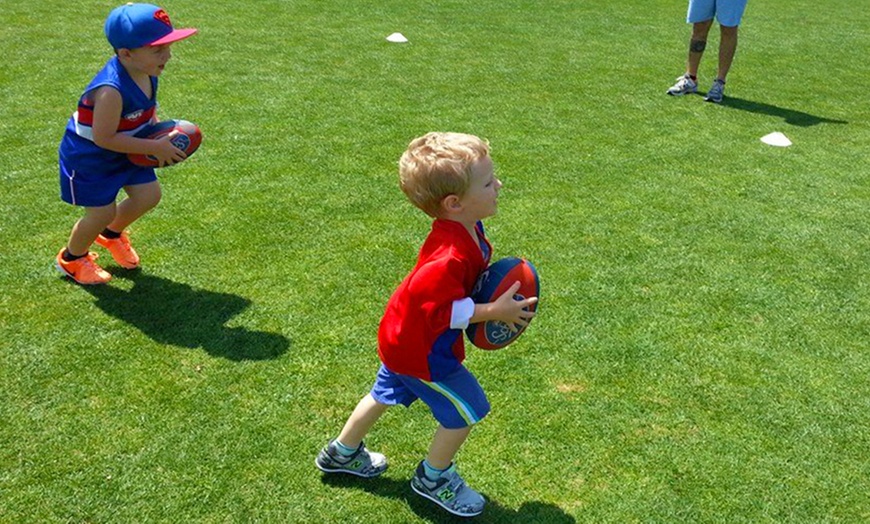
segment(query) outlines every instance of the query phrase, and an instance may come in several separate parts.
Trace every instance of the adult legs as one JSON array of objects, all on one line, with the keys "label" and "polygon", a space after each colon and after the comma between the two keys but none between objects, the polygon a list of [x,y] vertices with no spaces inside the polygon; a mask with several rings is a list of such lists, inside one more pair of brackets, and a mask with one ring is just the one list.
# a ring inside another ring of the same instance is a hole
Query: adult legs
[{"label": "adult legs", "polygon": [[706,21],[694,23],[692,33],[687,61],[687,72],[692,78],[697,77],[699,67],[706,45],[708,33],[713,23],[713,19]]},{"label": "adult legs", "polygon": [[724,26],[720,26],[720,30],[721,37],[719,49],[719,59],[718,74],[717,78],[724,82],[729,71],[735,55],[738,41],[738,26],[728,27]]}]

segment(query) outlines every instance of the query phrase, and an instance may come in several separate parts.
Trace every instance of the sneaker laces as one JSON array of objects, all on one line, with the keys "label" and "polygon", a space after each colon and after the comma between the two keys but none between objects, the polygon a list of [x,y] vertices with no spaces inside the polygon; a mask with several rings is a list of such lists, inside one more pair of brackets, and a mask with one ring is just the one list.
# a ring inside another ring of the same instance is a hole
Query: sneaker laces
[{"label": "sneaker laces", "polygon": [[95,252],[89,252],[85,257],[81,258],[81,264],[93,268],[97,268],[96,259],[100,256]]},{"label": "sneaker laces", "polygon": [[89,252],[86,256],[82,258],[79,268],[89,273],[98,275],[105,272],[103,268],[96,263],[96,259],[100,256],[94,252]]},{"label": "sneaker laces", "polygon": [[118,245],[121,250],[126,254],[131,256],[133,251],[131,243],[128,241],[119,241],[122,239],[117,239],[119,240]]},{"label": "sneaker laces", "polygon": [[124,251],[129,253],[132,249],[132,246],[129,240],[129,238],[126,232],[122,232],[118,238],[112,239],[108,239],[109,243],[119,247],[123,249]]}]

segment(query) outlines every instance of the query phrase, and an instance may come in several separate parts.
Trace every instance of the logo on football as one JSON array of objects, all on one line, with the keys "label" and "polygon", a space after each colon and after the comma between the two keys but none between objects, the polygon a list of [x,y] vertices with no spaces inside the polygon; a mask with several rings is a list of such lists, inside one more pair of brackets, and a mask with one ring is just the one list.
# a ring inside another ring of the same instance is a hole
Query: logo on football
[{"label": "logo on football", "polygon": [[[536,269],[530,262],[524,259],[510,257],[498,261],[490,265],[479,277],[474,287],[471,298],[476,303],[489,303],[494,301],[503,294],[516,282],[520,281],[520,287],[513,296],[514,300],[523,300],[529,297],[539,297],[540,286]],[[472,344],[482,349],[490,350],[503,348],[518,338],[524,331],[526,326],[518,327],[517,331],[512,331],[511,326],[504,322],[498,321],[487,321],[480,323],[470,324],[466,329],[466,334]],[[538,303],[528,306],[527,310],[535,311]]]},{"label": "logo on football", "polygon": [[[167,120],[148,126],[136,134],[135,137],[155,140],[174,132],[178,133],[170,141],[177,148],[183,151],[189,158],[199,147],[202,140],[202,133],[195,124],[184,120]],[[128,158],[133,164],[144,167],[159,167],[157,158],[152,155],[136,154],[127,154]]]}]

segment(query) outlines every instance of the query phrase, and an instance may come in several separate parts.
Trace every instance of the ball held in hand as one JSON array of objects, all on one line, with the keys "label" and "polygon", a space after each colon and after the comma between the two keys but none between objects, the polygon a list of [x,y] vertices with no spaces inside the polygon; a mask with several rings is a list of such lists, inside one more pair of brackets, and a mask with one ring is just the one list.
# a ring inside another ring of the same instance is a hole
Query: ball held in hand
[{"label": "ball held in hand", "polygon": [[[475,303],[489,303],[494,301],[508,290],[515,282],[520,281],[520,286],[514,295],[514,300],[521,300],[532,297],[538,297],[540,289],[539,278],[536,270],[532,263],[524,259],[512,257],[508,257],[491,264],[479,277],[471,297]],[[503,348],[518,338],[524,331],[526,326],[518,326],[517,331],[512,331],[510,326],[500,321],[487,321],[468,325],[466,329],[466,334],[472,344],[482,349],[492,350]],[[535,311],[537,307],[537,302],[526,308],[531,311]]]},{"label": "ball held in hand", "polygon": [[[194,124],[185,120],[166,120],[147,127],[134,136],[138,138],[158,139],[176,130],[176,135],[171,139],[171,143],[177,148],[181,150],[189,157],[199,148],[202,140],[201,130]],[[153,155],[127,154],[128,158],[133,164],[144,167],[159,167],[157,159]]]}]

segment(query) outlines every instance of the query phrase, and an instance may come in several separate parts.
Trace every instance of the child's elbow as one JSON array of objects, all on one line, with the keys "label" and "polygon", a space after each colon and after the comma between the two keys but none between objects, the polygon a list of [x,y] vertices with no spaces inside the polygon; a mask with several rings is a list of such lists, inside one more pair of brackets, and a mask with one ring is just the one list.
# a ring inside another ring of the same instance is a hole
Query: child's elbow
[{"label": "child's elbow", "polygon": [[94,133],[93,138],[93,142],[99,147],[104,149],[108,149],[112,150],[114,135],[106,135]]}]

